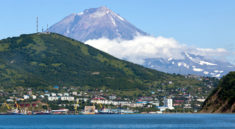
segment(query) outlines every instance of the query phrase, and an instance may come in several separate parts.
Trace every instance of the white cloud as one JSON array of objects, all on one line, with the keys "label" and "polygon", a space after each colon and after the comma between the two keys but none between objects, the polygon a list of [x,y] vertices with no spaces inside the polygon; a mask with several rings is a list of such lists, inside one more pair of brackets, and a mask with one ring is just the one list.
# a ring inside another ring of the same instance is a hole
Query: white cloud
[{"label": "white cloud", "polygon": [[[226,49],[222,48],[213,49],[209,48],[196,48],[192,50],[191,53],[194,54],[204,56],[223,56],[228,54],[228,51]],[[218,55],[219,54],[221,55]]]},{"label": "white cloud", "polygon": [[171,38],[166,38],[159,36],[160,37],[144,36],[138,35],[140,36],[136,36],[133,40],[124,40],[118,39],[110,40],[106,38],[103,38],[91,40],[86,41],[85,43],[98,49],[108,53],[116,57],[121,59],[125,59],[132,62],[140,64],[143,64],[145,59],[148,58],[162,58],[167,59],[171,58],[176,59],[184,59],[184,55],[183,54],[184,52],[191,53],[197,55],[206,56],[212,58],[217,57],[224,56],[228,54],[228,51],[222,48],[215,49],[207,48],[197,48],[178,43],[175,39]]}]

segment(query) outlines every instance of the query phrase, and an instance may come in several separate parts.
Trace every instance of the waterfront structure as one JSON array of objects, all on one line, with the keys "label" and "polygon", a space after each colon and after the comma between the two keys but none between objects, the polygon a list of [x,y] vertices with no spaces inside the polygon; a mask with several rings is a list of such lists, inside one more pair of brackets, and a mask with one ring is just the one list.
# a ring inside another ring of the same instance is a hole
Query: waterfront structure
[{"label": "waterfront structure", "polygon": [[83,110],[82,114],[95,114],[96,111],[95,106],[85,106],[84,111]]},{"label": "waterfront structure", "polygon": [[58,110],[52,110],[51,113],[54,114],[68,114],[69,110],[70,109],[60,109]]}]

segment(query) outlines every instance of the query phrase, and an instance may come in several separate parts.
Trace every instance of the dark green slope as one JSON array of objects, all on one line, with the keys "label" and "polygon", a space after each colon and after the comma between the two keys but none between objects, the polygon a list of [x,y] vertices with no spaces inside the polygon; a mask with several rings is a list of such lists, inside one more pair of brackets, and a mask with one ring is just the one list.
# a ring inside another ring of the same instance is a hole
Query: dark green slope
[{"label": "dark green slope", "polygon": [[72,86],[86,86],[98,87],[105,86],[114,89],[144,89],[149,86],[166,83],[170,80],[179,86],[188,85],[200,85],[200,81],[189,79],[185,79],[183,76],[166,74],[161,72],[145,68],[141,66],[120,60],[87,45],[64,36],[52,33],[53,34],[36,34],[22,35],[19,37],[9,38],[0,40],[0,86],[26,86],[30,87],[35,86],[51,86],[55,85]]},{"label": "dark green slope", "polygon": [[212,92],[204,103],[202,108],[201,112],[210,113],[235,113],[235,71],[233,72],[231,72],[225,76],[221,79],[217,88]]}]

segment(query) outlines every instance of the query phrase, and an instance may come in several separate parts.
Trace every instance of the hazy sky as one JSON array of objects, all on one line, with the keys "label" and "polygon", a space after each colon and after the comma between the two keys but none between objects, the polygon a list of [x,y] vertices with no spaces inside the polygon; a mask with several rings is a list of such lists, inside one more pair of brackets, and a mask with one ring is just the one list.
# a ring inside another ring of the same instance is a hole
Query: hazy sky
[{"label": "hazy sky", "polygon": [[46,27],[47,24],[52,25],[71,13],[77,13],[89,8],[95,8],[101,6],[105,6],[117,13],[142,30],[152,35],[157,36],[172,37],[181,43],[203,48],[225,48],[230,51],[235,51],[235,0],[161,0],[0,0],[1,4],[0,5],[0,39],[6,38],[12,36],[17,36],[24,33],[34,33],[36,30],[36,16],[40,17],[39,18],[40,31],[42,26]]}]

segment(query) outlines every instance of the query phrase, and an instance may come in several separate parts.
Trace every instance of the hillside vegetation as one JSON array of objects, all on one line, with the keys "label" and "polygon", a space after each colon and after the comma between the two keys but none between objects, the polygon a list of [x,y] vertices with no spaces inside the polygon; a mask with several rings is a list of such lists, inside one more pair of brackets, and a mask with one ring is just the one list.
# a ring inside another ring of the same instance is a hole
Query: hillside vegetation
[{"label": "hillside vegetation", "polygon": [[117,59],[107,54],[80,42],[54,33],[48,34],[42,34],[36,34],[20,35],[20,37],[16,37],[0,40],[0,86],[5,87],[17,86],[32,87],[41,87],[58,85],[65,86],[79,86],[102,87],[107,87],[113,89],[145,89],[151,86],[163,86],[172,80],[172,87],[189,86],[199,86],[203,83],[198,80],[190,78],[186,79],[185,76],[168,74],[154,70],[148,69],[138,65]]},{"label": "hillside vegetation", "polygon": [[220,80],[219,85],[212,93],[207,99],[204,104],[202,108],[201,112],[212,113],[234,113],[235,111],[235,72],[231,72],[225,76]]}]

